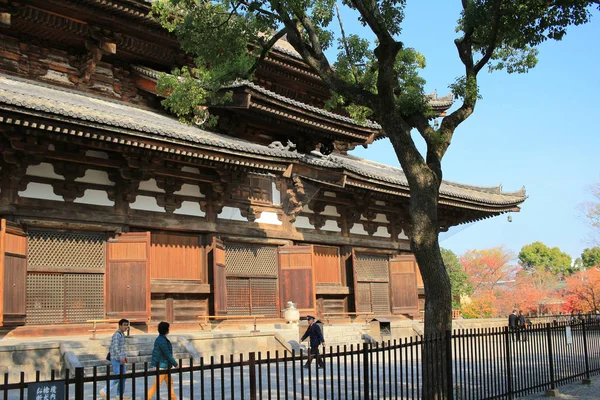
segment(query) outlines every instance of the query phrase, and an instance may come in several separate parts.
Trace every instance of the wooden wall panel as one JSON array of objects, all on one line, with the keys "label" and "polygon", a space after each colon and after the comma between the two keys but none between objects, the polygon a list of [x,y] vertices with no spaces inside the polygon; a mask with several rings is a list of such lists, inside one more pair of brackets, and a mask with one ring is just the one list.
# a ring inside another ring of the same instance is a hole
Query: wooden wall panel
[{"label": "wooden wall panel", "polygon": [[166,321],[170,323],[199,323],[198,315],[209,315],[209,300],[208,295],[168,294],[152,294],[152,322]]},{"label": "wooden wall panel", "polygon": [[201,245],[199,236],[184,235],[167,233],[152,233],[151,238],[150,270],[151,279],[163,279],[203,281],[205,274],[202,253],[203,249]]},{"label": "wooden wall panel", "polygon": [[419,308],[418,304],[417,279],[418,268],[414,256],[410,255],[401,255],[390,260],[390,283],[392,306],[392,314],[406,314],[417,315]]},{"label": "wooden wall panel", "polygon": [[6,318],[8,314],[14,314],[24,319],[26,312],[26,298],[24,294],[26,291],[26,258],[18,257],[7,255],[5,256],[4,297],[4,314]]},{"label": "wooden wall panel", "polygon": [[111,282],[110,289],[107,298],[107,307],[111,313],[122,314],[124,315],[128,313],[134,314],[145,313],[146,307],[146,300],[147,286],[146,282],[147,274],[146,262],[110,262],[108,272]]},{"label": "wooden wall panel", "polygon": [[120,234],[115,238],[109,240],[107,253],[108,255],[106,281],[106,312],[108,316],[116,318],[121,317],[137,320],[146,320],[150,318],[150,309],[151,305],[150,294],[150,279],[149,262],[150,232],[134,232]]},{"label": "wooden wall panel", "polygon": [[297,304],[297,308],[302,312],[316,312],[316,296],[313,267],[313,246],[285,246],[279,248],[279,254],[280,258],[279,267],[279,278],[280,304],[283,305],[288,301],[292,301]]},{"label": "wooden wall panel", "polygon": [[26,256],[27,252],[27,238],[26,236],[7,233],[6,236],[6,243],[5,252],[16,255]]},{"label": "wooden wall panel", "polygon": [[338,247],[320,246],[314,245],[314,265],[315,283],[341,284],[342,282],[340,256]]},{"label": "wooden wall panel", "polygon": [[226,315],[228,311],[227,306],[227,279],[225,247],[223,241],[217,238],[213,238],[211,254],[212,254],[212,287],[215,315]]},{"label": "wooden wall panel", "polygon": [[110,243],[109,250],[109,259],[130,260],[143,260],[147,259],[147,247],[146,243],[137,243],[120,242],[116,243]]},{"label": "wooden wall panel", "polygon": [[17,325],[24,325],[26,320],[27,266],[27,238],[22,228],[18,225],[2,219],[0,222],[0,326]]}]

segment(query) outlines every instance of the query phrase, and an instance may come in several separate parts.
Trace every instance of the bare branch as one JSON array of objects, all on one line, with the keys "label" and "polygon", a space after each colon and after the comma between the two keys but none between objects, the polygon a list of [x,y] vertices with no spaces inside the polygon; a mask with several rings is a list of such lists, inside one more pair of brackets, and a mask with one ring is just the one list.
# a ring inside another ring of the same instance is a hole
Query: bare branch
[{"label": "bare branch", "polygon": [[359,83],[359,81],[356,69],[352,59],[350,53],[343,25],[337,1],[335,5],[338,20],[340,27],[341,35],[343,44],[345,49],[346,55],[348,58],[348,62],[351,69],[352,74],[357,84]]}]

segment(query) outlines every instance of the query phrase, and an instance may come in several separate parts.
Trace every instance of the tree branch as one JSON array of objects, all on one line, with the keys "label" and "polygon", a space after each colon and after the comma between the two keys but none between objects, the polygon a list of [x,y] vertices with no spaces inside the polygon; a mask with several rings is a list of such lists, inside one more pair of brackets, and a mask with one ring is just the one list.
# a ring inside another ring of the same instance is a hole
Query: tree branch
[{"label": "tree branch", "polygon": [[376,1],[371,0],[350,0],[353,5],[359,12],[367,24],[379,39],[380,43],[391,43],[395,42],[378,10]]},{"label": "tree branch", "polygon": [[285,36],[288,30],[285,27],[279,31],[268,40],[262,47],[261,53],[251,68],[248,72],[248,75],[252,75],[256,70],[258,66],[266,57],[269,51],[275,44],[278,40]]},{"label": "tree branch", "polygon": [[342,40],[350,68],[356,84],[359,84],[359,80],[357,72],[349,50],[348,44],[345,33],[337,1],[335,5],[338,20],[340,28]]},{"label": "tree branch", "polygon": [[475,75],[485,66],[492,56],[497,46],[498,32],[499,32],[500,20],[502,16],[501,8],[502,0],[496,0],[494,7],[494,19],[493,17],[491,36],[490,40],[482,58],[474,67]]}]

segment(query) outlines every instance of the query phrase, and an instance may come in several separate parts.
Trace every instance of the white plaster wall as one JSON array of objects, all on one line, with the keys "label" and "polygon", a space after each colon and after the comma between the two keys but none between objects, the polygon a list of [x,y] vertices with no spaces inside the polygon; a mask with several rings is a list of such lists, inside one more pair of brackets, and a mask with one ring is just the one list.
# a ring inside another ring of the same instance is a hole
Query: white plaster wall
[{"label": "white plaster wall", "polygon": [[322,193],[324,194],[323,195],[327,197],[331,197],[335,198],[336,196],[337,195],[333,192],[326,191]]},{"label": "white plaster wall", "polygon": [[18,193],[20,197],[27,198],[45,199],[46,200],[59,201],[63,202],[63,198],[54,194],[53,187],[49,184],[45,184],[33,182],[30,182],[27,187],[25,191],[21,191]]},{"label": "white plaster wall", "polygon": [[187,215],[194,216],[203,217],[207,214],[201,210],[200,205],[199,203],[195,202],[187,201],[183,201],[181,207],[173,212],[176,214]]},{"label": "white plaster wall", "polygon": [[218,216],[219,219],[221,219],[239,221],[248,221],[246,217],[245,219],[241,214],[240,210],[238,208],[228,207],[226,206]]},{"label": "white plaster wall", "polygon": [[64,177],[55,173],[53,166],[49,163],[43,163],[33,166],[34,165],[27,167],[26,175],[33,176],[50,178],[55,179],[64,180]]},{"label": "white plaster wall", "polygon": [[193,173],[196,174],[200,174],[200,170],[197,168],[188,166],[184,166],[182,169],[183,172]]},{"label": "white plaster wall", "polygon": [[304,205],[302,209],[302,211],[308,213],[312,213],[310,214],[314,213],[309,207],[308,205]]},{"label": "white plaster wall", "polygon": [[260,218],[254,221],[256,222],[265,224],[278,225],[282,225],[282,222],[278,220],[277,213],[271,212],[262,212]]},{"label": "white plaster wall", "polygon": [[391,233],[390,235],[386,227],[382,226],[381,225],[373,235],[374,236],[378,237],[391,238]]},{"label": "white plaster wall", "polygon": [[384,206],[387,204],[383,201],[377,200],[375,202],[376,205]]},{"label": "white plaster wall", "polygon": [[93,157],[105,159],[109,159],[109,157],[108,153],[99,151],[92,150],[88,150],[87,152],[86,150],[86,156],[91,157]]},{"label": "white plaster wall", "polygon": [[74,202],[75,203],[89,204],[103,206],[114,206],[114,202],[109,199],[107,192],[99,190],[87,189],[84,193],[83,197],[75,199]]},{"label": "white plaster wall", "polygon": [[107,172],[106,171],[87,169],[84,177],[75,179],[76,182],[81,182],[99,184],[114,186],[116,184],[110,180]]},{"label": "white plaster wall", "polygon": [[408,239],[408,235],[407,237],[403,231],[398,234],[398,239]]},{"label": "white plaster wall", "polygon": [[324,210],[321,214],[321,215],[332,216],[340,216],[340,215],[337,211],[336,207],[330,205],[326,205],[328,206],[325,206]]},{"label": "white plaster wall", "polygon": [[205,195],[201,193],[199,185],[185,184],[183,184],[180,190],[176,192],[173,193],[176,195],[184,195],[194,197],[204,198],[206,196]]},{"label": "white plaster wall", "polygon": [[140,182],[139,189],[139,190],[150,191],[154,192],[165,193],[165,191],[157,186],[156,180],[152,178],[146,181]]},{"label": "white plaster wall", "polygon": [[341,228],[338,226],[337,221],[333,220],[327,220],[323,227],[320,229],[324,231],[341,232]]},{"label": "white plaster wall", "polygon": [[368,232],[365,231],[363,225],[359,223],[355,223],[350,231],[351,234],[366,235],[368,235]]},{"label": "white plaster wall", "polygon": [[293,224],[293,226],[297,228],[314,229],[314,226],[309,222],[309,218],[305,216],[298,216]]},{"label": "white plaster wall", "polygon": [[273,194],[272,203],[275,204],[281,204],[281,194],[279,190],[278,191],[277,186],[275,182],[272,182],[272,196]]},{"label": "white plaster wall", "polygon": [[377,214],[376,215],[375,222],[385,223],[389,223],[389,220],[388,220],[386,215],[384,214],[379,213]]},{"label": "white plaster wall", "polygon": [[155,198],[147,196],[138,195],[133,203],[130,204],[130,209],[141,210],[156,212],[165,212],[164,208],[158,206]]}]

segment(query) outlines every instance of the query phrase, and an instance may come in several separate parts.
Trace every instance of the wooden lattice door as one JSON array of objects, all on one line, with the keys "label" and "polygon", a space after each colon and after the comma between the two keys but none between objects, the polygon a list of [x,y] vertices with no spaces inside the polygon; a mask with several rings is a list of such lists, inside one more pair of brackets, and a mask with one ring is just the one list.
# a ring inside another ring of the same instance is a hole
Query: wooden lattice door
[{"label": "wooden lattice door", "polygon": [[150,273],[149,269],[150,239],[150,232],[133,232],[121,234],[109,240],[108,246],[106,286],[106,315],[112,318],[123,318],[141,320],[148,320],[150,316]]},{"label": "wooden lattice door", "polygon": [[0,225],[0,326],[12,326],[25,324],[26,312],[26,306],[27,240],[25,234],[19,225],[1,219]]},{"label": "wooden lattice door", "polygon": [[278,283],[277,279],[278,273],[278,255],[276,246],[243,243],[227,242],[225,248],[227,299],[227,311],[229,315],[262,315],[274,317],[279,315]]},{"label": "wooden lattice door", "polygon": [[395,257],[390,260],[390,274],[392,298],[392,314],[403,314],[418,315],[419,311],[418,303],[417,282],[417,265],[414,256],[410,255],[403,255]]},{"label": "wooden lattice door", "polygon": [[313,267],[314,261],[313,246],[285,246],[279,248],[279,270],[280,292],[280,302],[283,306],[288,301],[293,301],[301,313],[315,313],[316,309],[316,295],[314,273]]},{"label": "wooden lattice door", "polygon": [[38,324],[77,323],[104,317],[104,283],[106,243],[106,237],[104,233],[29,229],[28,233],[27,250],[27,324]]},{"label": "wooden lattice door", "polygon": [[355,306],[357,312],[371,312],[376,315],[390,315],[390,309],[389,270],[388,256],[377,254],[357,252],[353,250],[352,254],[355,286]]}]

